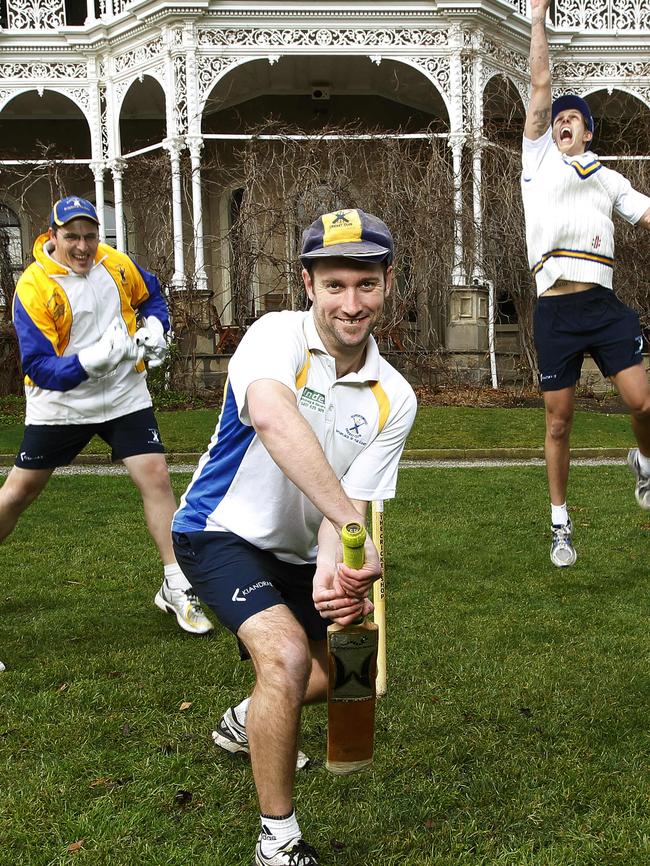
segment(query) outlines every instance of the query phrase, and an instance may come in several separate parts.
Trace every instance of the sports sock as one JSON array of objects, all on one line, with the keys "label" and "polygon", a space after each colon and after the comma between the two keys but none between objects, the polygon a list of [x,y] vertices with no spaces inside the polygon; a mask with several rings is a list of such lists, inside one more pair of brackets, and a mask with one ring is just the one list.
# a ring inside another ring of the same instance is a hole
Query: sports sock
[{"label": "sports sock", "polygon": [[259,837],[260,844],[263,852],[266,856],[272,856],[290,840],[300,838],[301,834],[294,809],[288,816],[268,816],[261,813],[260,817],[262,828]]},{"label": "sports sock", "polygon": [[639,449],[638,456],[638,460],[639,466],[643,474],[650,477],[650,458],[643,455]]},{"label": "sports sock", "polygon": [[566,503],[558,506],[551,504],[551,521],[554,526],[561,526],[566,524],[569,519]]},{"label": "sports sock", "polygon": [[248,709],[250,702],[250,697],[246,697],[241,703],[234,707],[234,712],[237,720],[244,728],[246,725],[246,718]]},{"label": "sports sock", "polygon": [[191,589],[191,585],[176,562],[164,565],[164,578],[169,588],[173,590],[180,590],[184,591]]}]

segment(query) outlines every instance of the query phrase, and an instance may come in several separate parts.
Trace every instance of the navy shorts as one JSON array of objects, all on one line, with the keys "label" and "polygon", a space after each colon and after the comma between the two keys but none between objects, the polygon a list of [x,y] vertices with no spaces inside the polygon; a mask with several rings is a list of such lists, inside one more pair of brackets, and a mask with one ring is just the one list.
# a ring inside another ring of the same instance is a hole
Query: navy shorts
[{"label": "navy shorts", "polygon": [[255,614],[279,604],[285,604],[303,627],[309,640],[318,641],[325,639],[328,623],[313,606],[312,587],[315,565],[310,564],[302,565],[284,562],[268,551],[261,550],[233,533],[213,531],[171,532],[177,561],[200,600],[214,611],[221,623],[235,634],[246,620]]},{"label": "navy shorts", "polygon": [[574,386],[580,377],[585,352],[589,353],[605,378],[642,362],[643,338],[638,314],[619,300],[611,290],[601,285],[582,292],[538,298],[534,314],[534,339],[538,357],[539,381],[542,391],[550,391]]},{"label": "navy shorts", "polygon": [[103,423],[73,425],[26,425],[22,442],[15,462],[16,466],[26,469],[47,469],[70,464],[96,434],[112,448],[112,460],[116,461],[133,456],[150,453],[164,453],[164,447],[152,407],[149,407]]}]

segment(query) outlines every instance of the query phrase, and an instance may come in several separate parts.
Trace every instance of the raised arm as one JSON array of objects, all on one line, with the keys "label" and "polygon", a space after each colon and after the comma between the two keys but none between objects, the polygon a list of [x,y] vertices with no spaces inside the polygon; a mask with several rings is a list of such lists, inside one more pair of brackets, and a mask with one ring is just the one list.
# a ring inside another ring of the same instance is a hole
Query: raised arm
[{"label": "raised arm", "polygon": [[530,140],[535,140],[541,137],[548,129],[551,122],[551,78],[548,45],[545,26],[545,20],[550,0],[531,0],[531,40],[529,58],[531,73],[531,95],[525,123],[524,132],[525,137]]}]

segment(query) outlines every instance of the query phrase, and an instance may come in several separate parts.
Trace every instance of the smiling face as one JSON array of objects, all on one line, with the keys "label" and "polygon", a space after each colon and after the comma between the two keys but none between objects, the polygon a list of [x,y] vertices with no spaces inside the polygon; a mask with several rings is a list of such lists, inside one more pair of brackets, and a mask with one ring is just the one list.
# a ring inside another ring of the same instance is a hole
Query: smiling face
[{"label": "smiling face", "polygon": [[315,260],[311,275],[306,269],[302,273],[306,291],[313,304],[313,313],[316,327],[326,349],[337,361],[337,372],[341,375],[352,370],[357,370],[362,366],[367,339],[376,326],[383,309],[385,298],[389,295],[392,284],[392,266],[387,268],[382,264],[371,264],[343,258]]},{"label": "smiling face", "polygon": [[578,155],[586,151],[594,135],[588,129],[583,115],[576,109],[572,108],[559,112],[554,120],[552,132],[554,141],[561,153],[573,156]]},{"label": "smiling face", "polygon": [[93,266],[97,252],[99,241],[98,227],[93,221],[81,218],[77,218],[68,222],[55,230],[50,228],[48,233],[51,242],[50,251],[51,257],[60,264],[68,268],[77,275],[86,275]]}]

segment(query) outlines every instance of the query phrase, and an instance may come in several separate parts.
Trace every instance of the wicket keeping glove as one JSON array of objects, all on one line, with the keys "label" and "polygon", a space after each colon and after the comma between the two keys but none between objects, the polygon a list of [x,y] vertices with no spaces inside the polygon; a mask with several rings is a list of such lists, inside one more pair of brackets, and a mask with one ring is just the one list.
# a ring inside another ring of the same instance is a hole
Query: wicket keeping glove
[{"label": "wicket keeping glove", "polygon": [[80,363],[90,378],[100,378],[115,370],[123,360],[137,361],[137,349],[122,318],[118,316],[114,318],[100,339],[95,343],[81,350],[78,354]]},{"label": "wicket keeping glove", "polygon": [[168,352],[168,348],[162,323],[156,316],[150,316],[143,319],[143,326],[138,329],[133,337],[136,345],[140,350],[144,349],[144,359],[150,368],[161,366],[164,362]]}]

